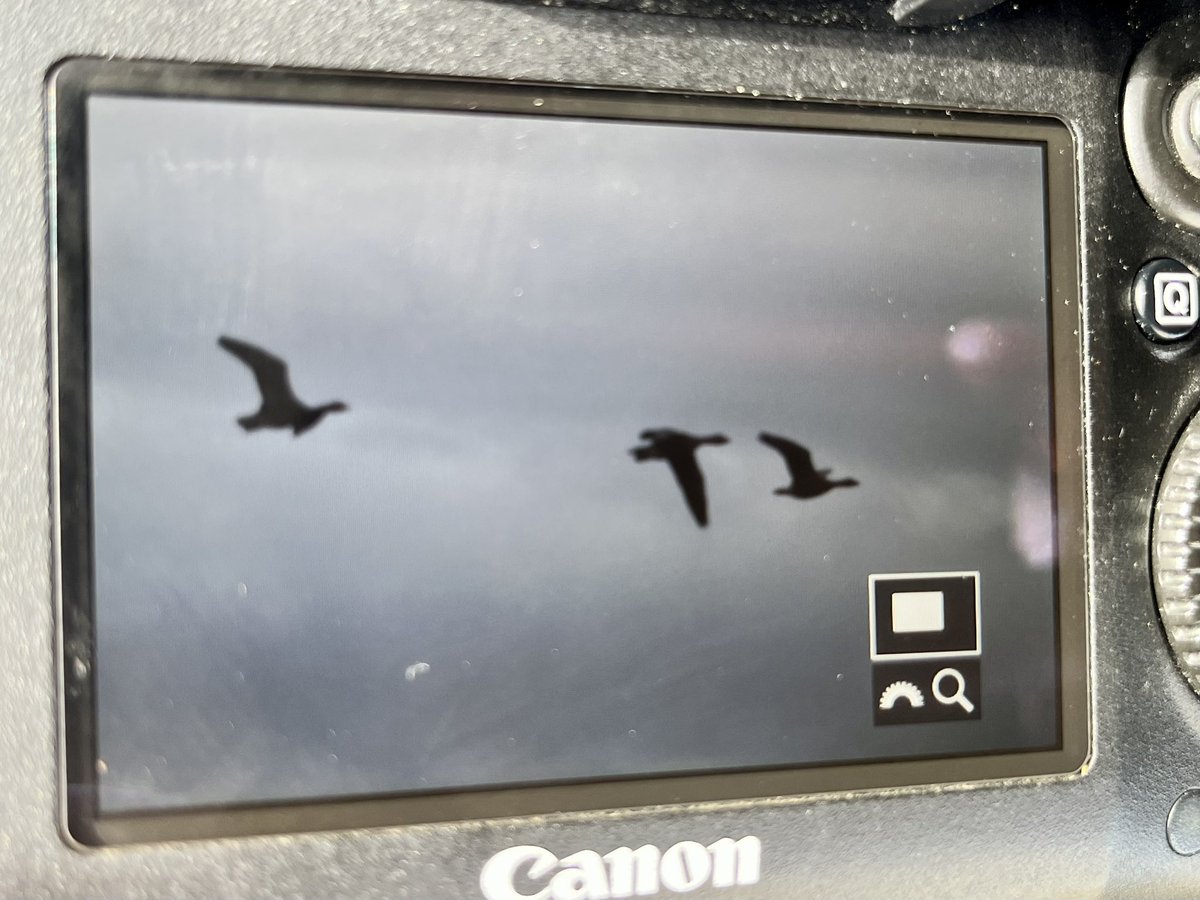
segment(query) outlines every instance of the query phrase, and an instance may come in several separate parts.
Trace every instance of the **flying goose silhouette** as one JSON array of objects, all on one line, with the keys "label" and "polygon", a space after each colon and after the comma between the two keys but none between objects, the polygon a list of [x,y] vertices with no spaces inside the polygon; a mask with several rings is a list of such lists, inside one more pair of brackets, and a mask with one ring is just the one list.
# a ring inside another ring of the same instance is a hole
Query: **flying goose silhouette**
[{"label": "flying goose silhouette", "polygon": [[730,441],[724,434],[697,436],[669,428],[645,429],[638,437],[648,445],[632,448],[629,452],[637,462],[658,459],[664,460],[669,464],[689,508],[698,525],[704,528],[708,523],[707,502],[704,477],[696,458],[696,452],[701,445],[723,445]]},{"label": "flying goose silhouette", "polygon": [[347,411],[347,404],[336,401],[313,407],[309,406],[298,399],[293,392],[289,381],[287,364],[281,359],[259,347],[227,336],[222,336],[217,339],[220,346],[247,365],[253,373],[262,397],[262,404],[256,413],[236,419],[238,423],[247,432],[265,428],[290,428],[296,437],[316,426],[327,413]]},{"label": "flying goose silhouette", "polygon": [[779,452],[783,457],[792,480],[790,485],[776,489],[773,494],[790,496],[800,499],[810,499],[824,494],[837,487],[854,487],[859,485],[858,481],[852,478],[829,480],[830,469],[816,470],[813,465],[811,454],[805,447],[788,439],[762,431],[758,437],[759,441]]}]

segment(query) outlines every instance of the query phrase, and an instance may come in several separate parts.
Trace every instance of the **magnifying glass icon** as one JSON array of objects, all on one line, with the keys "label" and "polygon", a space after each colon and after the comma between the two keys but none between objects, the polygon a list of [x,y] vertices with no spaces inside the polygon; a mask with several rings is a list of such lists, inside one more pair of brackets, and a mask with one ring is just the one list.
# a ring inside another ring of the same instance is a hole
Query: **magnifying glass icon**
[{"label": "magnifying glass icon", "polygon": [[[944,668],[936,673],[932,681],[932,691],[936,699],[943,705],[957,704],[968,714],[974,713],[975,706],[965,695],[965,679],[961,672],[953,668]],[[942,691],[942,683],[944,679],[952,681],[955,685],[953,693],[947,694]]]}]

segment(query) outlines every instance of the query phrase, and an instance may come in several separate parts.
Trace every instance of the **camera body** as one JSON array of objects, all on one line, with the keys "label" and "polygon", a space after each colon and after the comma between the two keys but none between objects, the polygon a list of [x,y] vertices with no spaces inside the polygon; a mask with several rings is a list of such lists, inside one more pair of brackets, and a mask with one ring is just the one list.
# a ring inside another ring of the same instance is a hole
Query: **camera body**
[{"label": "camera body", "polygon": [[[1193,763],[1200,742],[1200,703],[1173,660],[1157,614],[1149,554],[1152,512],[1164,460],[1200,400],[1191,330],[1196,325],[1197,240],[1168,198],[1181,195],[1148,182],[1121,106],[1138,52],[1162,28],[1182,47],[1184,4],[1134,4],[1130,9],[1096,10],[1081,2],[1004,8],[945,28],[897,28],[880,4],[666,4],[660,9],[448,0],[395,4],[106,2],[9,7],[0,60],[0,153],[9,176],[0,186],[1,279],[9,298],[0,315],[5,360],[0,379],[8,420],[0,446],[5,477],[0,642],[9,670],[0,682],[0,759],[7,774],[0,802],[0,893],[15,896],[184,896],[575,897],[683,895],[739,897],[1196,896],[1200,829],[1189,822],[1187,792],[1200,785]],[[1060,778],[641,807],[632,791],[626,809],[87,850],[71,846],[60,831],[62,750],[56,712],[64,687],[57,675],[50,410],[47,297],[53,248],[47,204],[47,76],[62,59],[81,56],[418,74],[1043,115],[1064,121],[1075,138],[1087,494],[1087,521],[1078,523],[1087,547],[1090,652],[1091,756],[1082,774]],[[1138,275],[1157,259],[1184,264],[1149,270],[1143,287]]]}]

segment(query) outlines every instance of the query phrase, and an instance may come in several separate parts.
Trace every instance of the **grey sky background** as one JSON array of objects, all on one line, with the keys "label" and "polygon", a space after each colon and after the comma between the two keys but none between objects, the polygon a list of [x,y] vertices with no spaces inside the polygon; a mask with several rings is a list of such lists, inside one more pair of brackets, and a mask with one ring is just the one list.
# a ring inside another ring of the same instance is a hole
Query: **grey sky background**
[{"label": "grey sky background", "polygon": [[[424,112],[100,97],[89,101],[93,401],[101,802],[107,810],[1049,745],[1056,737],[1041,150],[1034,146]],[[871,572],[982,571],[984,717],[980,722],[874,728],[868,655],[867,577]],[[259,343],[288,360],[297,395],[312,403],[341,398],[351,406],[298,440],[286,433],[244,434],[233,421],[259,403],[250,372],[215,345],[221,333]],[[703,449],[712,527],[696,529],[665,463],[635,464],[626,453],[644,427],[727,433],[730,445]],[[795,438],[860,487],[802,503],[770,493],[788,480],[780,457],[754,440],[763,428]]]}]

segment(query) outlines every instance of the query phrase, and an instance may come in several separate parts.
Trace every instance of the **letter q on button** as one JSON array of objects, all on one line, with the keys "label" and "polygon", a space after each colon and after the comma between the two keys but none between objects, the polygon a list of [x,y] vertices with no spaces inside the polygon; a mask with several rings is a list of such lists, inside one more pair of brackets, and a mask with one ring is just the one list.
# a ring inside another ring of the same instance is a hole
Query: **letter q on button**
[{"label": "letter q on button", "polygon": [[1156,274],[1154,279],[1155,299],[1155,318],[1160,325],[1178,325],[1187,327],[1194,326],[1200,319],[1197,277],[1189,273],[1161,272]]}]

